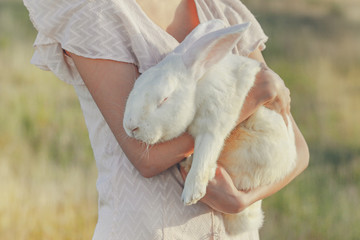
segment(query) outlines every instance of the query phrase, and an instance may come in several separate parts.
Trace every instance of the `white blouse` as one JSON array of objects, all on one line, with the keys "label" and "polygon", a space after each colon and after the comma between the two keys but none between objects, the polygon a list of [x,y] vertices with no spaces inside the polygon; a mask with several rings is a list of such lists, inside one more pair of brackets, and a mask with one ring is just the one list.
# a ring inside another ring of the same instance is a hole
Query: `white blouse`
[{"label": "white blouse", "polygon": [[[141,176],[126,157],[108,126],[83,82],[71,58],[63,54],[63,49],[84,57],[96,59],[107,59],[135,64],[141,72],[156,64],[179,44],[177,40],[149,19],[135,0],[24,0],[24,4],[28,8],[31,19],[38,32],[34,45],[35,51],[31,62],[42,69],[51,71],[60,79],[74,86],[78,95],[88,130],[98,170],[97,188],[99,195],[99,209],[98,220],[93,239],[122,239],[126,240],[161,239],[175,240],[180,239],[190,240],[205,239],[235,239],[225,233],[221,214],[212,210],[202,203],[185,207],[181,200],[183,181],[177,167],[173,167],[154,177],[148,179]],[[246,56],[257,48],[264,49],[267,38],[255,18],[239,0],[194,0],[200,23],[219,18],[229,25],[252,21],[251,27],[244,33],[234,52]],[[236,239],[258,239],[258,232],[250,232],[237,237]]]}]

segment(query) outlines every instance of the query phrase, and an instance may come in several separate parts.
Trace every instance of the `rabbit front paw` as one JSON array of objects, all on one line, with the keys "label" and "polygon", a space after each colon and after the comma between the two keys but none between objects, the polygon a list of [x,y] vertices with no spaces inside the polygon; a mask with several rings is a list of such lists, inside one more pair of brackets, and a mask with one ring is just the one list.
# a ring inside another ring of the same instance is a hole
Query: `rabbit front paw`
[{"label": "rabbit front paw", "polygon": [[206,193],[206,188],[208,183],[208,179],[206,178],[202,178],[198,176],[193,176],[190,172],[186,179],[184,189],[181,198],[185,205],[189,205],[194,204],[200,200],[202,198],[203,198]]}]

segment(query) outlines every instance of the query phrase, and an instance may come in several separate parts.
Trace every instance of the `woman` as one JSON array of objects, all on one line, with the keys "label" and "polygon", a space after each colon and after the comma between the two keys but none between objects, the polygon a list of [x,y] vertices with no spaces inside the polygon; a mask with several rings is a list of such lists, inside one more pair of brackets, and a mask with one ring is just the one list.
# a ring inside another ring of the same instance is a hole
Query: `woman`
[{"label": "woman", "polygon": [[[198,23],[219,18],[230,24],[252,21],[251,26],[234,51],[258,60],[264,62],[261,52],[267,39],[257,21],[239,0],[174,0],[158,3],[154,0],[56,0],[42,0],[34,1],[24,0],[33,22],[39,33],[35,43],[36,50],[31,62],[44,69],[53,71],[60,79],[73,85],[78,95],[87,126],[99,173],[97,184],[99,195],[99,217],[93,239],[232,239],[225,233],[220,212],[234,213],[238,212],[257,200],[262,199],[278,191],[304,170],[308,162],[308,152],[306,143],[294,122],[298,157],[297,168],[282,181],[274,185],[262,187],[246,193],[237,190],[226,172],[220,166],[214,180],[210,183],[202,203],[190,206],[184,206],[180,199],[183,183],[183,178],[176,164],[193,152],[193,138],[186,133],[173,140],[155,145],[148,149],[140,142],[127,137],[122,126],[123,115],[126,99],[138,75],[161,60],[165,55],[177,46]],[[289,113],[289,93],[282,80],[269,68],[258,74],[256,84],[247,99],[239,120],[244,120],[260,106],[265,105],[283,114]],[[258,232],[249,232],[242,235],[239,239],[258,239]]]}]

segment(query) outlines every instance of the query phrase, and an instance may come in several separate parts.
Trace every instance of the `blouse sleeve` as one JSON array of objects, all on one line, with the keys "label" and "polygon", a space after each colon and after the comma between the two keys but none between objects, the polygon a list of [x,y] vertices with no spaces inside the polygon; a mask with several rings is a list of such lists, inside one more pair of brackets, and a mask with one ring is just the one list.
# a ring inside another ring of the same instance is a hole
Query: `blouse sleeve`
[{"label": "blouse sleeve", "polygon": [[117,10],[118,8],[111,6],[114,1],[64,0],[39,0],[35,1],[27,0],[23,1],[30,14],[30,18],[38,32],[34,45],[35,49],[31,62],[42,69],[51,71],[60,79],[68,83],[75,85],[82,85],[83,82],[71,58],[63,54],[63,49],[81,56],[94,59],[106,59],[131,63],[138,64],[136,58],[131,50],[129,36],[122,20],[122,12]]}]

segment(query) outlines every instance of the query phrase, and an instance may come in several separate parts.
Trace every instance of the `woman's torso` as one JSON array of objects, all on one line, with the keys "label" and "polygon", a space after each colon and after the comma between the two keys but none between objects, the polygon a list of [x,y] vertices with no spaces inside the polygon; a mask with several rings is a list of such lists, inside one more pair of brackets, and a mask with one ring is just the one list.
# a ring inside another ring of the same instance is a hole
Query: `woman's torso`
[{"label": "woman's torso", "polygon": [[[242,54],[248,54],[267,39],[247,9],[237,0],[174,0],[174,6],[165,9],[167,22],[157,18],[156,12],[144,5],[148,0],[141,0],[144,9],[133,0],[76,0],[72,1],[62,0],[41,0],[35,1],[23,0],[39,33],[35,43],[36,49],[32,62],[42,68],[53,71],[59,78],[75,86],[85,118],[98,170],[97,188],[99,193],[99,219],[93,239],[230,239],[224,231],[221,214],[214,212],[202,203],[186,207],[180,200],[183,182],[176,166],[151,179],[144,179],[131,164],[121,149],[83,82],[71,59],[63,55],[62,48],[84,57],[108,59],[132,63],[138,66],[141,73],[159,61],[181,41],[198,23],[217,18],[224,20],[226,24],[234,24],[246,21],[254,21],[248,35],[243,38],[237,50]],[[160,1],[166,6],[170,1]],[[250,239],[247,234],[243,239]]]}]

